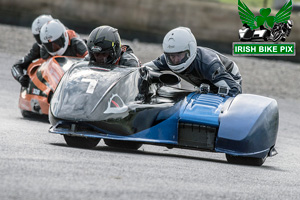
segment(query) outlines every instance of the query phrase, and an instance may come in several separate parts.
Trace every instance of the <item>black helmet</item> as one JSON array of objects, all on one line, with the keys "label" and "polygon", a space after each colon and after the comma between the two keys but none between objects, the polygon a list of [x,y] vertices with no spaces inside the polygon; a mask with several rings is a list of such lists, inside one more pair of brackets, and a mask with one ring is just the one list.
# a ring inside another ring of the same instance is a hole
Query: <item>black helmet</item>
[{"label": "black helmet", "polygon": [[91,62],[92,61],[96,61],[95,57],[94,56],[95,53],[108,53],[109,55],[107,59],[106,64],[115,64],[118,60],[121,54],[121,40],[117,29],[114,28],[109,26],[102,26],[95,28],[90,34],[87,41],[88,50]]}]

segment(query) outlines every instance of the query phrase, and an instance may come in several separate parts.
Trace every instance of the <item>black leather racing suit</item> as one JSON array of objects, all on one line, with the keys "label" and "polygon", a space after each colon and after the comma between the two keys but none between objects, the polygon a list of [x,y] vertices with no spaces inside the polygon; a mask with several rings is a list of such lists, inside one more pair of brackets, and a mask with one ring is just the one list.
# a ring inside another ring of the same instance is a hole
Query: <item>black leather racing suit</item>
[{"label": "black leather racing suit", "polygon": [[140,67],[141,65],[140,61],[139,60],[134,54],[132,49],[127,45],[122,45],[122,50],[120,59],[118,63],[116,64],[127,66],[136,67]]},{"label": "black leather racing suit", "polygon": [[[37,44],[39,43],[34,43],[28,54],[21,59],[16,62],[12,67],[11,71],[14,78],[18,81],[23,85],[24,84],[25,87],[26,83],[28,84],[28,80],[29,82],[28,78],[26,78],[24,79],[24,74],[23,70],[27,70],[27,69],[29,65],[33,60],[41,58],[40,57],[40,46]],[[23,84],[22,83],[22,81],[26,81]],[[22,79],[23,77],[23,80],[19,80]]]},{"label": "black leather racing suit", "polygon": [[[27,69],[29,65],[33,60],[41,58],[46,59],[47,59],[52,56],[50,56],[50,55],[44,47],[39,47],[38,43],[34,43],[29,53],[20,60],[15,63],[12,67],[11,71],[14,78],[21,83],[21,85],[25,87],[27,86],[29,81],[29,77],[22,72]],[[66,30],[68,31],[69,39],[69,43],[68,47],[63,55],[64,56],[66,56],[83,57],[87,55],[87,47],[85,43],[82,39],[78,38],[76,34],[73,30]]]},{"label": "black leather racing suit", "polygon": [[[202,47],[197,47],[197,53],[196,57],[189,67],[184,71],[180,73],[175,73],[179,76],[190,83],[196,86],[200,86],[202,83],[206,83],[210,85],[212,91],[215,92],[217,91],[218,87],[222,86],[225,87],[230,88],[229,93],[230,96],[234,96],[242,92],[241,83],[242,79],[241,75],[237,66],[234,62],[223,55],[211,49]],[[142,66],[147,66],[151,67],[155,70],[171,70],[168,66],[165,59],[164,54],[151,62],[146,63]]]}]

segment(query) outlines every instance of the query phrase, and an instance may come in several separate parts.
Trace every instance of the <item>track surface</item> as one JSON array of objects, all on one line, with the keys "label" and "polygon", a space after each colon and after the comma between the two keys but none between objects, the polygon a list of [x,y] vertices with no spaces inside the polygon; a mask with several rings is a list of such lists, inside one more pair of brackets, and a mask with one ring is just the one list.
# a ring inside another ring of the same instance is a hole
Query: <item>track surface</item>
[{"label": "track surface", "polygon": [[[22,119],[18,106],[19,84],[11,77],[10,68],[15,61],[25,55],[34,42],[29,29],[12,26],[0,25],[0,66],[1,70],[0,89],[0,175],[1,179],[0,190],[0,199],[29,199],[33,200],[60,199],[203,199],[300,199],[300,155],[300,139],[299,128],[300,111],[299,82],[300,68],[299,64],[250,58],[234,58],[240,67],[244,80],[244,92],[268,96],[276,99],[279,105],[280,113],[280,121],[279,132],[276,146],[279,154],[273,158],[268,158],[262,167],[256,167],[227,164],[224,154],[174,149],[144,145],[139,151],[131,151],[109,148],[102,141],[94,150],[87,150],[67,147],[62,136],[48,133],[49,125],[47,119]],[[160,45],[126,41],[122,43],[129,43],[143,62],[156,58],[161,52]]]}]

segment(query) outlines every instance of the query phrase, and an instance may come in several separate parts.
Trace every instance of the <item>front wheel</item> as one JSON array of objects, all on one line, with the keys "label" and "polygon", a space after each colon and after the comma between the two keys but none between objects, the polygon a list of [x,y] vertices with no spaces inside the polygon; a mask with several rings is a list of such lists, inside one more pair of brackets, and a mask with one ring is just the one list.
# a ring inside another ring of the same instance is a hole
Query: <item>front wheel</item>
[{"label": "front wheel", "polygon": [[40,121],[44,121],[42,122],[47,121],[48,123],[48,116],[44,114],[41,114],[25,110],[22,110],[21,108],[21,113],[23,117],[23,118],[27,119],[31,119]]},{"label": "front wheel", "polygon": [[21,108],[21,113],[24,119],[25,118],[33,118],[34,117],[34,113],[29,111],[23,110]]},{"label": "front wheel", "polygon": [[247,157],[239,156],[235,156],[227,154],[226,153],[226,158],[229,163],[235,164],[246,165],[259,166],[263,165],[264,161],[265,163],[266,157],[262,158]]},{"label": "front wheel", "polygon": [[67,144],[72,147],[83,148],[90,149],[95,147],[100,141],[100,139],[98,138],[90,138],[80,137],[64,135],[64,138]]},{"label": "front wheel", "polygon": [[128,141],[120,141],[116,140],[104,139],[105,144],[110,147],[120,148],[131,149],[131,150],[135,150],[139,149],[142,145],[141,143]]}]

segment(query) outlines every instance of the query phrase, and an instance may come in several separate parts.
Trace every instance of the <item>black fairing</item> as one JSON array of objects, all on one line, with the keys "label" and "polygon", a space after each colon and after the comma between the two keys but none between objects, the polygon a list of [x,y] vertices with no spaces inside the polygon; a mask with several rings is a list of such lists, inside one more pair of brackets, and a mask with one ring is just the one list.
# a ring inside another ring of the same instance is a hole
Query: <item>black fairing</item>
[{"label": "black fairing", "polygon": [[52,116],[57,120],[61,120],[65,122],[75,122],[83,126],[93,127],[96,131],[100,131],[104,133],[111,133],[121,135],[128,135],[133,134],[151,127],[177,112],[180,105],[180,101],[191,91],[189,91],[162,86],[162,83],[154,83],[145,76],[145,71],[140,68],[133,68],[118,66],[109,66],[105,67],[92,65],[87,62],[82,62],[77,64],[67,71],[61,80],[52,98],[50,107]]}]

